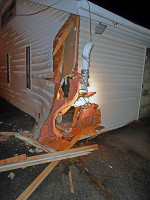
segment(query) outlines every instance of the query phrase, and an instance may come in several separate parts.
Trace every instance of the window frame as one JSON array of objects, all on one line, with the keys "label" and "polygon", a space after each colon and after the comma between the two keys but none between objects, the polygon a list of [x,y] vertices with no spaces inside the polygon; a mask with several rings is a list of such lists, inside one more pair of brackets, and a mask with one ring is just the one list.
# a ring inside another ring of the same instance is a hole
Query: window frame
[{"label": "window frame", "polygon": [[10,83],[10,54],[8,52],[6,55],[6,60],[7,74],[7,83]]},{"label": "window frame", "polygon": [[25,48],[27,49],[25,50],[26,52],[25,58],[26,62],[26,88],[31,89],[31,47],[29,46]]}]

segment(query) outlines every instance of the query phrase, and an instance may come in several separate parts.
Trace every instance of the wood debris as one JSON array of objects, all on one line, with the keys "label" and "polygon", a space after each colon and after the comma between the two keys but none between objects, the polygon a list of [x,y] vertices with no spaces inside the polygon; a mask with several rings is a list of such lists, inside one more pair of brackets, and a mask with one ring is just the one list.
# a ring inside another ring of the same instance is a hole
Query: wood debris
[{"label": "wood debris", "polygon": [[0,136],[16,136],[14,135],[19,134],[23,136],[32,136],[35,134],[33,132],[29,133],[31,132],[0,132]]},{"label": "wood debris", "polygon": [[18,134],[16,134],[15,137],[19,139],[24,141],[25,142],[38,148],[41,149],[46,152],[55,152],[55,150],[51,148],[44,145],[45,144],[40,144],[39,142],[32,139],[28,137]]},{"label": "wood debris", "polygon": [[52,153],[50,153],[39,155],[28,157],[26,157],[26,154],[14,157],[7,159],[1,160],[0,163],[1,164],[0,168],[0,172],[11,170],[19,168],[22,168],[35,165],[49,162],[53,162],[54,161],[66,159],[74,157],[86,155],[90,153],[92,151],[98,149],[98,145],[92,145],[88,146],[82,147],[70,149],[68,148],[67,150],[59,151]]},{"label": "wood debris", "polygon": [[6,165],[14,163],[26,161],[27,159],[27,158],[26,154],[21,154],[23,155],[20,155],[13,157],[1,160],[0,161],[0,166]]},{"label": "wood debris", "polygon": [[74,193],[74,191],[72,179],[71,166],[68,168],[70,168],[69,173],[69,179],[70,185],[71,193]]},{"label": "wood debris", "polygon": [[60,161],[57,161],[50,163],[42,172],[27,188],[26,189],[17,199],[18,200],[26,200],[34,191],[42,182],[50,173],[56,166],[59,162]]},{"label": "wood debris", "polygon": [[[60,161],[55,161],[51,163],[50,163],[37,178],[29,185],[26,189],[17,199],[18,200],[26,200],[34,191],[51,172],[56,166],[59,162]],[[69,148],[68,146],[68,149],[72,147],[71,144]],[[73,143],[72,145],[74,145]],[[72,190],[73,192],[73,189]]]}]

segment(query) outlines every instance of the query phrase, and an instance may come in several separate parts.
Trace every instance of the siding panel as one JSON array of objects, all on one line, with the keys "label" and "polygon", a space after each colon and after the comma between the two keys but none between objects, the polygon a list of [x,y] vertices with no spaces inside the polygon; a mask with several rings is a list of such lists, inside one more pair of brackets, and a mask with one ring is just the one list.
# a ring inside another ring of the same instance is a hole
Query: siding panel
[{"label": "siding panel", "polygon": [[[107,28],[103,35],[98,35],[94,33],[95,27],[99,22],[92,20],[92,42],[95,44],[91,53],[89,82],[90,84],[90,90],[97,91],[93,98],[93,101],[98,104],[101,109],[102,117],[102,124],[106,129],[111,130],[122,126],[134,120],[138,119],[139,111],[139,107],[141,88],[142,82],[143,70],[145,55],[145,48],[139,44],[132,42],[131,43],[131,39],[118,33],[111,27],[107,26]],[[81,70],[82,64],[82,53],[84,46],[89,40],[89,19],[81,17],[79,45],[79,66]]]},{"label": "siding panel", "polygon": [[[28,113],[34,117],[39,123],[35,132],[37,138],[38,137],[40,128],[42,127],[43,121],[48,115],[53,101],[54,89],[54,83],[44,80],[45,77],[53,78],[53,41],[56,35],[63,25],[68,18],[69,13],[64,12],[50,7],[43,12],[40,12],[39,14],[27,16],[18,16],[21,15],[25,15],[37,12],[46,8],[45,6],[28,1],[22,0],[17,0],[17,7],[16,11],[17,15],[3,27],[0,31],[0,42],[1,46],[0,51],[0,96],[16,106],[22,110]],[[27,46],[31,46],[31,89],[26,89],[25,49]],[[10,76],[11,82],[7,84],[6,57],[7,52],[10,54]],[[5,8],[5,2],[4,5]]]}]

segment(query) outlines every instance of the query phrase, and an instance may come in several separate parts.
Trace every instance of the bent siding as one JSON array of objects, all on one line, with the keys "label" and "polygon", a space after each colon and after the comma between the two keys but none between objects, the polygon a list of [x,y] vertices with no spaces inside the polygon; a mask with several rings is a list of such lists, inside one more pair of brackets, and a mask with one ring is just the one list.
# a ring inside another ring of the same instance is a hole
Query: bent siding
[{"label": "bent siding", "polygon": [[[141,89],[144,65],[145,55],[146,50],[144,46],[138,44],[133,42],[131,38],[127,36],[127,32],[125,35],[119,33],[115,28],[107,26],[106,31],[102,35],[98,35],[94,33],[95,25],[99,23],[98,21],[92,21],[92,42],[95,44],[91,53],[90,70],[89,74],[90,78],[89,81],[92,91],[96,91],[96,95],[95,93],[93,101],[98,104],[101,109],[102,119],[102,124],[107,130],[111,130],[125,125],[131,121],[138,119]],[[79,50],[79,66],[82,67],[82,57],[81,57],[84,46],[89,40],[89,19],[81,17],[80,27]]]},{"label": "bent siding", "polygon": [[[53,101],[54,91],[54,82],[46,81],[44,78],[53,78],[53,55],[52,57],[53,49],[53,41],[56,35],[69,16],[69,14],[65,12],[51,8],[46,9],[45,11],[35,15],[23,16],[19,15],[27,15],[44,9],[47,7],[34,3],[28,1],[18,0],[17,3],[17,9],[16,11],[17,15],[3,27],[0,31],[0,45],[1,43],[0,52],[0,96],[17,107],[33,116],[37,120],[39,124],[37,125],[38,131],[42,127],[43,119],[46,119],[48,115]],[[26,88],[26,69],[25,50],[29,45],[31,49],[31,89]],[[10,56],[10,83],[7,83],[7,75],[6,56],[7,52]],[[38,134],[37,132],[36,136],[37,138]]]}]

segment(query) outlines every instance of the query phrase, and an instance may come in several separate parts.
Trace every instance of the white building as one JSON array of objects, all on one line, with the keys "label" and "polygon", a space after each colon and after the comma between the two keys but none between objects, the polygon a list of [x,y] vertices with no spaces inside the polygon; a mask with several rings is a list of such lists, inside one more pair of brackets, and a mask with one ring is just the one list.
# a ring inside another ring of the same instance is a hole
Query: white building
[{"label": "white building", "polygon": [[[19,108],[33,116],[37,122],[38,131],[43,125],[50,111],[53,101],[54,96],[53,65],[53,47],[55,38],[69,17],[71,13],[80,16],[79,20],[72,29],[66,39],[65,44],[63,63],[63,69],[71,63],[73,68],[78,64],[80,72],[82,66],[82,52],[86,43],[89,42],[91,37],[94,44],[91,54],[89,78],[90,90],[96,92],[92,100],[98,104],[101,109],[101,124],[108,130],[115,129],[125,125],[134,120],[150,115],[150,34],[150,30],[137,25],[98,6],[84,0],[79,1],[75,0],[12,0],[4,1],[1,11],[0,46],[0,96]],[[105,31],[101,34],[98,28],[101,25],[105,25]]]}]

